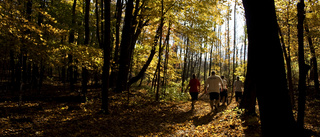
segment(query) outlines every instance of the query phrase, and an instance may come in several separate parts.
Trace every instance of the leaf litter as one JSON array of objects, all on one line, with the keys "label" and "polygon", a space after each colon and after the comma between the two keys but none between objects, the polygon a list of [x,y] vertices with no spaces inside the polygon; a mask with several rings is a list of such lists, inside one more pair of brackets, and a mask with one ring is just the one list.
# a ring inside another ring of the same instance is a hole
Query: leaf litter
[{"label": "leaf litter", "polygon": [[[9,101],[0,103],[2,113],[0,119],[1,125],[0,134],[6,136],[260,136],[260,122],[258,116],[243,117],[244,111],[238,108],[234,100],[227,106],[223,105],[219,107],[217,111],[213,112],[210,111],[209,100],[205,98],[201,99],[196,102],[195,109],[191,111],[191,101],[163,101],[155,102],[153,97],[147,94],[146,91],[138,91],[132,94],[129,101],[127,99],[127,94],[117,94],[111,93],[109,108],[111,114],[107,115],[100,113],[101,100],[98,98],[101,96],[99,90],[93,90],[88,93],[88,100],[86,103],[70,102],[25,101],[22,106],[18,106],[17,102]],[[312,129],[319,128],[314,125]],[[313,125],[306,124],[309,128]]]}]

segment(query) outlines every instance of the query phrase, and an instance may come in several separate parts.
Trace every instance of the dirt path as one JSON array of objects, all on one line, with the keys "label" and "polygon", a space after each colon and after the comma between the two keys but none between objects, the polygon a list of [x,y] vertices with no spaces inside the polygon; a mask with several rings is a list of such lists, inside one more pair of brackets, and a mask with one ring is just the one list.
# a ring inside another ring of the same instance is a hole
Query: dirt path
[{"label": "dirt path", "polygon": [[[179,113],[186,113],[187,115],[184,115],[187,117],[183,123],[184,124],[173,124],[173,127],[175,127],[176,131],[170,135],[177,136],[189,135],[192,136],[245,136],[245,130],[249,127],[245,126],[245,121],[241,118],[242,110],[238,109],[238,108],[234,100],[227,106],[221,105],[215,112],[211,112],[208,98],[202,98],[197,102],[195,106],[195,110],[192,111],[190,105],[192,104],[189,102],[177,105]],[[188,118],[188,113],[190,115]],[[259,121],[254,121],[257,122]]]}]

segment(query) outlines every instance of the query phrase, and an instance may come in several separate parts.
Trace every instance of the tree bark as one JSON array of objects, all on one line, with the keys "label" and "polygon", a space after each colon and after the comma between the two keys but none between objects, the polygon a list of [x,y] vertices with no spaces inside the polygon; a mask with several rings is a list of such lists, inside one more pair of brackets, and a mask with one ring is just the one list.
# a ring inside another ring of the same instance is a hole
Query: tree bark
[{"label": "tree bark", "polygon": [[100,30],[99,23],[100,25],[99,15],[98,0],[96,0],[95,6],[96,20],[96,34],[97,40],[99,44],[100,45],[101,45]]},{"label": "tree bark", "polygon": [[[160,28],[160,39],[159,46],[158,65],[157,64],[158,68],[157,66],[158,71],[157,78],[158,76],[157,83],[157,88],[155,100],[158,101],[159,101],[160,85],[161,85],[160,82],[161,76],[160,78],[161,68],[161,60],[162,48],[161,50],[162,42],[162,32],[163,28]],[[161,2],[161,24],[163,24],[164,20],[164,5],[163,0]]]},{"label": "tree bark", "polygon": [[104,54],[104,62],[103,66],[102,83],[102,104],[101,108],[104,113],[109,114],[108,105],[108,96],[109,82],[109,78],[110,60],[110,56],[111,38],[110,21],[111,21],[110,16],[110,6],[111,0],[104,0],[105,6],[104,11],[105,9],[105,33],[104,37],[105,41],[103,48]]},{"label": "tree bark", "polygon": [[118,76],[117,86],[115,91],[117,92],[121,92],[125,90],[127,90],[127,83],[129,71],[131,55],[131,53],[127,53],[133,50],[131,50],[132,36],[133,36],[132,29],[132,22],[133,14],[132,16],[133,10],[133,0],[128,0],[126,4],[127,4],[126,7],[124,23],[122,34],[122,37],[120,47],[121,48],[120,53],[119,64],[120,64],[119,68],[119,72],[121,72]]},{"label": "tree bark", "polygon": [[[264,1],[264,2],[253,0],[243,0],[247,25],[249,44],[248,48],[250,61],[248,62],[252,69],[248,70],[248,74],[252,75],[252,84],[257,90],[256,92],[258,100],[260,113],[261,127],[263,136],[281,135],[289,136],[294,134],[294,120],[287,88],[286,76],[284,66],[284,61],[279,38],[278,35],[278,30],[275,9],[274,1]],[[268,86],[265,84],[271,82],[273,86]]]},{"label": "tree bark", "polygon": [[298,15],[297,13],[298,19],[298,23],[297,27],[298,31],[298,44],[299,44],[298,48],[298,52],[299,72],[299,81],[298,88],[299,92],[298,105],[298,116],[297,120],[298,128],[300,132],[300,134],[303,134],[304,126],[305,107],[306,99],[306,79],[307,73],[310,68],[309,66],[305,64],[304,55],[304,44],[303,37],[304,39],[303,30],[303,24],[305,16],[304,13],[305,15],[304,6],[305,8],[304,1],[305,0],[300,0],[300,1],[297,5]]},{"label": "tree bark", "polygon": [[164,85],[165,88],[164,93],[165,94],[167,90],[167,74],[169,59],[169,46],[170,34],[171,26],[171,22],[169,22],[169,25],[167,35],[165,41],[166,46],[164,47],[166,47],[165,58],[164,65],[165,63],[164,68],[164,77],[163,81]]},{"label": "tree bark", "polygon": [[317,60],[314,45],[313,47],[312,39],[310,35],[308,25],[307,27],[306,25],[305,30],[308,34],[308,40],[311,53],[312,57],[311,59],[313,66],[312,65],[313,71],[313,78],[314,82],[315,90],[318,94],[319,90],[319,84],[318,73]]},{"label": "tree bark", "polygon": [[283,35],[282,34],[280,26],[279,28],[279,23],[278,25],[278,29],[280,37],[282,48],[286,62],[287,72],[287,78],[289,86],[289,92],[291,103],[292,108],[294,105],[293,87],[292,82],[291,64],[291,60],[288,55],[285,46],[286,48],[284,41]]},{"label": "tree bark", "polygon": [[163,26],[163,22],[162,22],[157,29],[155,37],[154,36],[153,46],[147,61],[143,66],[141,70],[140,71],[137,76],[134,77],[129,80],[128,85],[129,86],[134,83],[136,82],[143,77],[145,72],[150,64],[156,52],[156,46],[158,43],[160,35],[161,37],[160,28],[161,30]]},{"label": "tree bark", "polygon": [[[288,1],[287,14],[287,22],[286,20],[287,24],[288,32],[287,31],[288,35],[288,45],[287,49],[288,51],[288,55],[287,53],[288,57],[286,58],[287,70],[287,74],[289,90],[290,98],[293,105],[291,106],[294,107],[294,102],[293,83],[292,76],[291,61],[290,40],[290,32],[289,15],[289,11],[291,2],[290,0]],[[285,51],[287,50],[283,49],[285,53]]]},{"label": "tree bark", "polygon": [[233,41],[234,39],[233,43],[234,41],[233,46],[234,46],[233,49],[233,65],[232,80],[232,91],[234,86],[234,84],[233,86],[235,79],[236,75],[235,77],[236,63],[236,4],[235,2],[234,9],[234,37]]},{"label": "tree bark", "polygon": [[181,92],[185,91],[183,90],[184,88],[184,83],[186,79],[186,75],[188,75],[187,68],[188,68],[187,65],[187,60],[189,56],[189,38],[186,38],[186,40],[185,44],[186,42],[185,47],[186,45],[185,49],[184,64],[182,78],[182,83]]},{"label": "tree bark", "polygon": [[[71,54],[68,55],[69,63],[68,70],[70,85],[70,91],[74,91],[75,76],[74,71],[74,65],[72,65],[73,61],[73,55]],[[75,23],[75,19],[76,15],[75,17],[76,4],[77,0],[74,0],[72,8],[72,20],[71,27],[72,25],[69,35],[69,44],[75,43],[74,42],[75,39],[74,34],[75,32],[73,26],[74,26],[76,22]]]},{"label": "tree bark", "polygon": [[[89,24],[89,18],[90,4],[90,0],[86,0],[85,3],[86,7],[85,5],[85,8],[85,37],[84,43],[87,47],[89,44],[90,31]],[[86,100],[87,87],[88,79],[88,73],[89,73],[84,63],[82,69],[82,92],[84,99],[83,101],[85,102]]]},{"label": "tree bark", "polygon": [[113,67],[112,70],[110,78],[114,80],[110,81],[110,86],[113,87],[116,85],[117,77],[116,77],[118,73],[119,69],[118,60],[119,56],[120,40],[120,33],[121,19],[123,2],[122,0],[117,0],[116,9],[116,26],[116,32],[115,36],[116,40],[114,54],[114,59],[113,57],[114,62],[112,66]]}]

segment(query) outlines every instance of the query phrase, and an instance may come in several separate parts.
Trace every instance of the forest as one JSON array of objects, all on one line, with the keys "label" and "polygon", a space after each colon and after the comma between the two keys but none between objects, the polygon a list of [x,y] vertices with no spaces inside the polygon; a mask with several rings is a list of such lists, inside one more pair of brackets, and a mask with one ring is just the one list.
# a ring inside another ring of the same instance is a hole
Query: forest
[{"label": "forest", "polygon": [[[316,0],[276,0],[270,1],[242,0],[0,0],[0,136],[320,136],[320,93],[319,88],[320,38],[320,2]],[[211,112],[209,94],[206,93],[206,81],[210,76],[212,71],[225,78],[227,87],[226,102]],[[195,108],[191,109],[191,98],[188,87],[194,73],[201,86]],[[241,101],[235,99],[235,82],[238,76],[242,82]]]}]

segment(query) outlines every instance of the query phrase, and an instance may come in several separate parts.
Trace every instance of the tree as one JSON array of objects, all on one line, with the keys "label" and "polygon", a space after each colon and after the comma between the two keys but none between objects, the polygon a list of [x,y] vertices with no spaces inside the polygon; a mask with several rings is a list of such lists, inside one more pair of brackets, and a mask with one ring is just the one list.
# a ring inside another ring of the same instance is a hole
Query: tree
[{"label": "tree", "polygon": [[[262,134],[265,136],[270,136],[275,134],[280,135],[284,135],[293,134],[294,122],[293,114],[291,108],[290,99],[288,93],[285,71],[284,66],[284,61],[279,38],[278,35],[278,31],[274,1],[266,1],[264,2],[252,0],[243,0],[243,4],[245,9],[245,14],[247,26],[249,44],[248,47],[248,67],[251,66],[251,69],[248,68],[248,76],[250,72],[253,80],[251,86],[255,87],[259,105],[260,115]],[[270,83],[271,81],[273,86],[266,86],[266,83]],[[273,111],[277,110],[277,112]]]},{"label": "tree", "polygon": [[[313,64],[312,68],[313,74],[314,84],[316,93],[317,92],[319,92],[319,86],[318,71],[317,59],[314,46],[312,40],[311,35],[310,37],[310,32],[308,26],[307,27],[306,25],[305,30],[308,34],[307,33],[308,41],[309,45],[311,54],[312,55],[311,60],[312,61],[311,64]],[[311,73],[310,75],[312,75]]]},{"label": "tree", "polygon": [[278,24],[278,29],[280,37],[282,48],[284,55],[285,60],[286,60],[287,76],[288,83],[289,87],[289,93],[291,101],[292,108],[294,105],[294,98],[293,91],[292,78],[291,63],[290,54],[287,54],[286,48],[284,40],[284,35],[283,37],[281,29]]},{"label": "tree", "polygon": [[119,69],[119,73],[120,71],[118,78],[119,79],[117,83],[116,92],[122,92],[123,90],[127,90],[127,83],[129,71],[131,54],[130,51],[131,51],[132,33],[132,22],[133,14],[132,16],[133,8],[133,0],[128,0],[126,4],[126,8],[125,15],[124,24],[122,34],[122,38],[120,46],[120,52],[119,65],[120,63]]},{"label": "tree", "polygon": [[[160,84],[161,86],[160,82],[161,76],[160,78],[161,68],[161,64],[162,48],[162,34],[163,30],[164,29],[160,28],[160,37],[159,48],[158,63],[157,68],[158,72],[157,77],[157,88],[155,100],[158,101],[159,101],[159,96]],[[163,26],[164,18],[164,7],[163,0],[161,2],[161,25],[159,26]]]},{"label": "tree", "polygon": [[[89,44],[90,33],[89,24],[89,18],[90,4],[90,0],[86,0],[85,5],[86,5],[85,8],[85,38],[84,42],[85,46],[88,46]],[[82,93],[84,97],[84,101],[86,101],[87,86],[88,80],[88,69],[86,68],[86,64],[81,64],[85,67],[82,67]]]},{"label": "tree", "polygon": [[299,83],[298,88],[299,92],[299,96],[298,101],[299,99],[298,108],[298,118],[297,120],[298,128],[300,131],[300,133],[302,133],[304,129],[305,104],[306,102],[306,79],[307,73],[310,68],[310,66],[306,65],[304,59],[304,49],[303,30],[304,32],[303,24],[305,17],[305,13],[304,9],[305,5],[303,0],[299,0],[301,1],[297,4],[298,15],[297,13],[298,19],[298,23],[297,27],[298,31],[298,45],[299,43],[298,51],[299,71]]},{"label": "tree", "polygon": [[[73,28],[76,22],[76,7],[77,3],[76,5],[77,0],[74,0],[72,8],[72,21],[70,29],[71,28],[69,35],[69,43],[72,44],[73,44],[75,40],[74,41],[75,37],[75,32],[74,28]],[[70,83],[70,90],[72,91],[76,90],[74,89],[75,87],[74,88],[75,81],[74,70],[73,59],[74,61],[73,57],[72,53],[68,55],[69,62],[69,66],[68,71]]]},{"label": "tree", "polygon": [[102,82],[103,86],[102,87],[102,104],[101,108],[103,112],[107,114],[109,113],[108,106],[108,98],[109,82],[109,78],[110,60],[110,49],[111,39],[110,18],[110,6],[111,0],[104,0],[105,6],[104,11],[105,9],[105,39],[104,37],[105,41],[103,48],[104,56],[103,55],[104,61],[103,67]]},{"label": "tree", "polygon": [[156,31],[156,35],[155,35],[152,48],[150,52],[150,54],[147,61],[146,62],[143,66],[142,68],[137,75],[129,80],[128,85],[129,86],[134,83],[136,82],[144,76],[144,74],[149,66],[156,52],[156,45],[157,45],[159,41],[159,37],[161,36],[161,30],[163,26],[163,22],[161,22],[158,27]]}]

